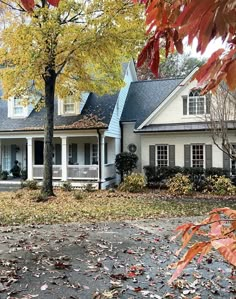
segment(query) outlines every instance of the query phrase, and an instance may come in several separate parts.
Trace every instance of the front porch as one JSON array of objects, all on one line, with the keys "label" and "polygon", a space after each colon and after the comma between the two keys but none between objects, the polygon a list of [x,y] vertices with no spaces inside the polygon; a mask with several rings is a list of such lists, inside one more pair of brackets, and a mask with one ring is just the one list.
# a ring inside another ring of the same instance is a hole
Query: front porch
[{"label": "front porch", "polygon": [[[115,138],[98,135],[78,136],[55,136],[53,139],[53,179],[55,185],[59,185],[61,181],[69,181],[76,186],[80,186],[80,184],[93,183],[95,187],[104,189],[111,182],[116,183],[115,157],[118,151],[117,141]],[[26,137],[28,138],[0,139],[0,159],[1,171],[6,171],[10,172],[16,159],[21,169],[26,169],[28,180],[42,180],[44,167],[43,164],[44,160],[43,153],[43,137]]]}]

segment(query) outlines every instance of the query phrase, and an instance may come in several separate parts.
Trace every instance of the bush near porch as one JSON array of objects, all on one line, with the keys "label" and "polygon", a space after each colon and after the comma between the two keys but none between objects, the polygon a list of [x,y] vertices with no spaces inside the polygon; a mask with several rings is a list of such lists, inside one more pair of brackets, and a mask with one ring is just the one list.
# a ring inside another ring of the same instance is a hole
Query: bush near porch
[{"label": "bush near porch", "polygon": [[56,197],[51,198],[46,202],[35,202],[40,190],[34,190],[22,189],[16,192],[0,192],[0,225],[42,224],[64,223],[71,222],[84,222],[111,221],[148,218],[154,219],[166,217],[175,217],[204,215],[214,208],[227,206],[236,209],[236,204],[235,197],[228,198],[224,197],[196,194],[194,198],[184,197],[180,197],[176,198],[161,191],[155,192],[148,191],[141,193],[128,193],[117,191],[96,191],[92,192],[78,191],[67,192],[60,190],[55,190]]}]

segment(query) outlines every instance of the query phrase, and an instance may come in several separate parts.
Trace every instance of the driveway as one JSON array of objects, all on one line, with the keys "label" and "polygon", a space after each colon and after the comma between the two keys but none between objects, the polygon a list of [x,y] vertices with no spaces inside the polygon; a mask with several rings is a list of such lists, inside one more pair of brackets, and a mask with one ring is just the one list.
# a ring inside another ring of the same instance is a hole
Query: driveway
[{"label": "driveway", "polygon": [[33,298],[44,299],[87,299],[124,298],[128,299],[135,298],[219,298],[236,298],[236,289],[235,280],[232,280],[230,269],[227,264],[223,262],[220,256],[214,253],[199,265],[194,264],[188,267],[181,279],[176,280],[171,287],[167,283],[173,271],[167,267],[177,259],[174,254],[180,244],[170,241],[174,228],[179,224],[191,220],[186,218],[181,220],[175,219],[169,219],[92,224],[85,225],[76,223],[65,225],[54,225],[14,227],[1,227],[0,232],[0,299],[7,299],[22,298],[27,299]]}]

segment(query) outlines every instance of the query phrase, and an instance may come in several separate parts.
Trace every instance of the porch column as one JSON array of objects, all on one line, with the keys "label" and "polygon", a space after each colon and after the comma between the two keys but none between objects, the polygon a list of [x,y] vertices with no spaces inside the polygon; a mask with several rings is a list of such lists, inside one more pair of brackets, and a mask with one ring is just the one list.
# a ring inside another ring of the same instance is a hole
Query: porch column
[{"label": "porch column", "polygon": [[27,179],[29,180],[33,180],[33,141],[32,137],[28,137],[27,140]]},{"label": "porch column", "polygon": [[68,152],[67,137],[61,137],[62,151],[61,150],[62,158],[61,160],[62,164],[62,181],[67,181],[68,174],[67,173],[67,168]]},{"label": "porch column", "polygon": [[103,134],[101,136],[101,181],[104,182],[105,180],[105,165],[104,167],[105,162],[104,164],[105,158],[104,160],[105,156],[105,138]]},{"label": "porch column", "polygon": [[2,170],[2,141],[0,138],[0,173]]}]

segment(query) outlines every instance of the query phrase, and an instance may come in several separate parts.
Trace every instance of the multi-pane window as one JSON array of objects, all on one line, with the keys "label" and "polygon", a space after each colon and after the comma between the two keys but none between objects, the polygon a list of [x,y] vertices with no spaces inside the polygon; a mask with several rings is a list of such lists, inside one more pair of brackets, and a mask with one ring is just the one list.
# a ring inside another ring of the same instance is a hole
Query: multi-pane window
[{"label": "multi-pane window", "polygon": [[92,144],[92,164],[98,164],[98,144]]},{"label": "multi-pane window", "polygon": [[168,145],[157,145],[156,148],[156,165],[160,167],[167,166],[168,166],[169,163],[168,158]]},{"label": "multi-pane window", "polygon": [[190,92],[189,97],[188,105],[189,115],[200,115],[205,113],[206,109],[206,97],[199,94],[201,93],[197,90],[194,90]]},{"label": "multi-pane window", "polygon": [[75,102],[74,102],[70,99],[68,99],[64,101],[64,113],[66,114],[75,113]]},{"label": "multi-pane window", "polygon": [[24,108],[22,104],[21,105],[21,100],[17,98],[14,98],[13,105],[13,112],[14,116],[22,116],[24,111],[23,110]]},{"label": "multi-pane window", "polygon": [[192,145],[192,167],[198,167],[203,168],[204,166],[204,146],[201,144],[194,144],[196,145]]}]

